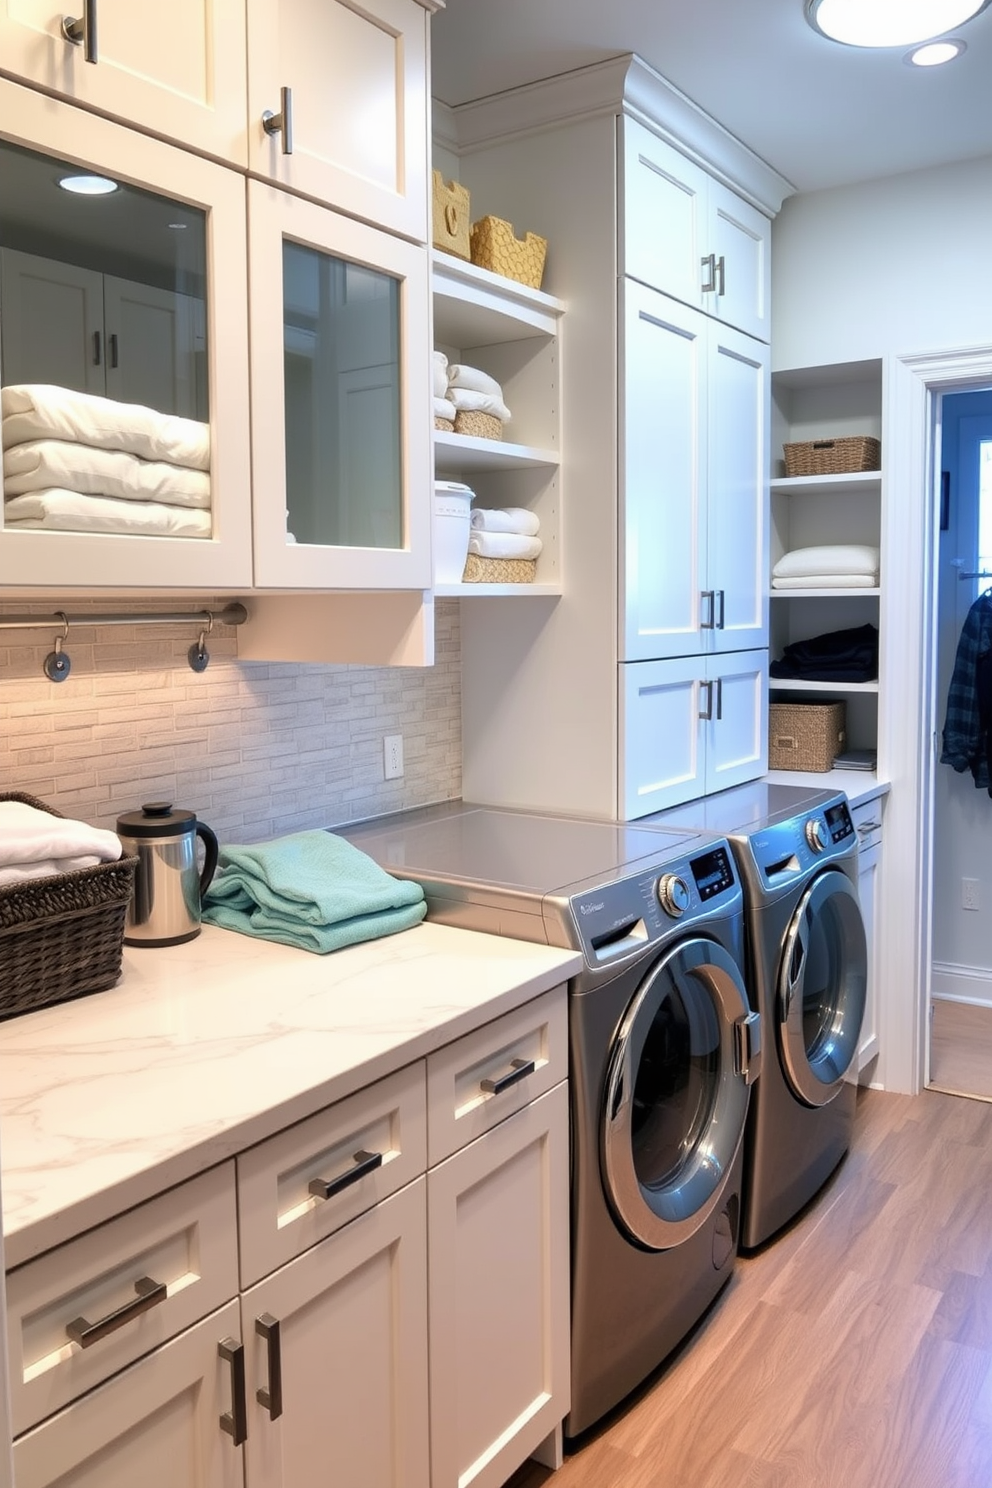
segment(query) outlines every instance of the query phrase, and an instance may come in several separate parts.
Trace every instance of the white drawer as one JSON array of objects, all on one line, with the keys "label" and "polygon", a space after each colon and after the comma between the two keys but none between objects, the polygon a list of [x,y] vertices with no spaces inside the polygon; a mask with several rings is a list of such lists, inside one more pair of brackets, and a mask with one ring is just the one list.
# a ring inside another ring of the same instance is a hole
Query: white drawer
[{"label": "white drawer", "polygon": [[564,984],[427,1057],[428,1161],[434,1166],[564,1079],[568,1070],[567,993]]},{"label": "white drawer", "polygon": [[248,1287],[426,1171],[426,1103],[424,1062],[420,1061],[295,1125],[237,1157],[241,1273],[242,1287]]},{"label": "white drawer", "polygon": [[229,1161],[12,1270],[7,1277],[8,1342],[13,1433],[17,1435],[238,1295],[236,1207],[234,1163]]},{"label": "white drawer", "polygon": [[884,798],[880,796],[851,807],[851,817],[858,835],[860,851],[876,845],[881,841],[882,831],[882,813]]}]

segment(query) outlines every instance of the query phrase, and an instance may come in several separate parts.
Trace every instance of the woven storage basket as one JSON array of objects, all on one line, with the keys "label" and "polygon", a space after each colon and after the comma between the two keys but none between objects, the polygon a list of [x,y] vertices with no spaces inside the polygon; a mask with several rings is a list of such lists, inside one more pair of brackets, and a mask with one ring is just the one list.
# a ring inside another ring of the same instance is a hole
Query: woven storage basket
[{"label": "woven storage basket", "polygon": [[467,556],[462,582],[467,583],[530,583],[535,581],[537,566],[536,560],[490,558],[471,553]]},{"label": "woven storage basket", "polygon": [[787,477],[852,473],[877,470],[881,468],[880,441],[875,437],[858,435],[846,437],[785,444],[783,450]]},{"label": "woven storage basket", "polygon": [[774,703],[769,706],[769,769],[825,772],[832,769],[834,758],[846,747],[846,705],[842,700],[820,703],[786,704]]},{"label": "woven storage basket", "polygon": [[457,410],[453,427],[455,433],[493,440],[503,440],[503,425],[501,420],[494,415],[475,410]]},{"label": "woven storage basket", "polygon": [[448,432],[452,432],[455,427],[454,421],[435,415],[434,418],[434,429],[439,431]]},{"label": "woven storage basket", "polygon": [[470,192],[457,181],[445,182],[440,172],[435,169],[432,173],[432,236],[433,246],[466,260],[470,260]]},{"label": "woven storage basket", "polygon": [[547,248],[547,240],[530,232],[526,232],[523,239],[516,239],[512,224],[493,216],[485,216],[471,226],[471,262],[536,289],[541,287]]},{"label": "woven storage basket", "polygon": [[[137,857],[126,857],[96,867],[0,887],[0,1019],[109,988],[120,978],[126,911],[132,893]],[[26,793],[0,793],[0,800],[19,801],[57,817],[63,814]]]}]

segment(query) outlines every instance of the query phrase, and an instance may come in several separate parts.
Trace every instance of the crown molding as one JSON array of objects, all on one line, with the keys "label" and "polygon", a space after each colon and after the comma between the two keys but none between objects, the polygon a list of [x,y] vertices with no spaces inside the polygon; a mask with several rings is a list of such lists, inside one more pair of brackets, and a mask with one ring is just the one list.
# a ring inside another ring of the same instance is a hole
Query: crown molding
[{"label": "crown molding", "polygon": [[432,99],[432,135],[433,143],[456,155],[461,153],[457,120],[453,109],[439,100]]}]

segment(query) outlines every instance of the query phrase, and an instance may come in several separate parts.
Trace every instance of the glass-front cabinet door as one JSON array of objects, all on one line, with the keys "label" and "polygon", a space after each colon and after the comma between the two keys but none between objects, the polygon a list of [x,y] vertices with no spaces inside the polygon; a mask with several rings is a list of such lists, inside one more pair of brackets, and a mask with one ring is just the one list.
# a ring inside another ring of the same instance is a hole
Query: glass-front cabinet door
[{"label": "glass-front cabinet door", "polygon": [[427,256],[423,249],[253,180],[249,183],[250,303],[253,417],[252,422],[256,586],[268,588],[426,589],[430,587],[431,425],[428,381],[429,313]]},{"label": "glass-front cabinet door", "polygon": [[2,384],[3,502],[0,526],[0,584],[4,589],[249,587],[251,580],[251,541],[245,186],[239,174],[12,83],[0,81],[0,380]]}]

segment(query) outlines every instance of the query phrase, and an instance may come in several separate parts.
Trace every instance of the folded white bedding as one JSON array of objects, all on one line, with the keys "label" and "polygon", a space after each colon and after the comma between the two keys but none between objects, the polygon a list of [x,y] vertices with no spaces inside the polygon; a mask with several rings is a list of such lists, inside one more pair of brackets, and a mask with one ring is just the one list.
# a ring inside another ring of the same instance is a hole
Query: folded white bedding
[{"label": "folded white bedding", "polygon": [[449,400],[436,394],[433,399],[433,412],[435,417],[440,417],[453,421],[457,411],[454,404]]},{"label": "folded white bedding", "polygon": [[446,394],[448,383],[448,361],[446,355],[442,352],[434,350],[432,355],[433,375],[433,390],[434,396],[443,398]]},{"label": "folded white bedding", "polygon": [[871,588],[877,586],[878,574],[817,574],[796,576],[772,577],[772,589],[835,588]]},{"label": "folded white bedding", "polygon": [[0,390],[4,448],[31,440],[51,438],[77,442],[99,448],[124,450],[145,459],[166,461],[204,471],[210,466],[209,424],[165,414],[139,404],[119,402],[91,394],[78,393],[54,384],[9,385]]},{"label": "folded white bedding", "polygon": [[115,833],[73,819],[56,816],[23,801],[0,801],[0,867],[21,866],[91,856],[99,862],[115,861],[122,856],[121,842]]},{"label": "folded white bedding", "polygon": [[511,533],[527,536],[536,536],[539,531],[540,523],[535,514],[527,509],[513,507],[502,509],[473,508],[470,516],[471,526],[474,531],[493,533]]},{"label": "folded white bedding", "polygon": [[480,369],[465,364],[450,364],[447,369],[448,387],[455,387],[461,390],[469,390],[491,395],[502,401],[503,393],[501,384]]},{"label": "folded white bedding", "polygon": [[71,490],[82,494],[112,497],[117,499],[162,501],[167,504],[206,509],[210,507],[210,480],[208,472],[159,461],[146,461],[124,451],[102,449],[64,440],[38,440],[17,444],[3,451],[4,493],[9,497],[54,487]]},{"label": "folded white bedding", "polygon": [[511,418],[510,412],[499,396],[488,393],[449,386],[447,396],[459,411],[475,411],[491,414],[504,423]]},{"label": "folded white bedding", "polygon": [[773,567],[773,577],[808,577],[825,574],[878,574],[880,551],[876,546],[857,544],[811,546],[797,549],[783,555]]},{"label": "folded white bedding", "polygon": [[8,527],[64,531],[209,538],[212,530],[210,512],[159,503],[83,495],[69,490],[50,488],[7,499],[3,506],[4,525]]},{"label": "folded white bedding", "polygon": [[49,859],[28,863],[19,863],[6,867],[0,867],[0,887],[11,884],[44,877],[55,876],[96,866],[103,860],[93,853],[57,859]]},{"label": "folded white bedding", "polygon": [[485,557],[511,559],[536,559],[542,551],[542,543],[539,538],[512,533],[503,533],[472,530],[469,539],[468,552]]}]

